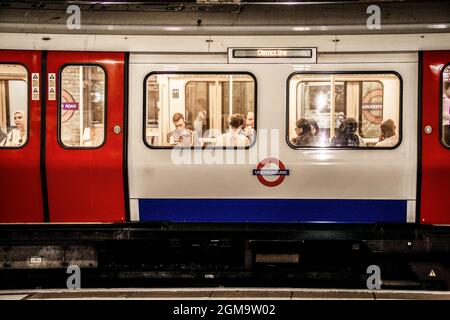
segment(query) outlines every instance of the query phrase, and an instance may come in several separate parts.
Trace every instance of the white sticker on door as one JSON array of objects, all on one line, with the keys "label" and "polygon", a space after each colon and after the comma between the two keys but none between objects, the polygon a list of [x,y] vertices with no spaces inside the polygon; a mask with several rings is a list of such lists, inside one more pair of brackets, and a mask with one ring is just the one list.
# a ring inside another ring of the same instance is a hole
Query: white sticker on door
[{"label": "white sticker on door", "polygon": [[54,73],[49,73],[48,76],[48,100],[56,100],[56,74]]}]

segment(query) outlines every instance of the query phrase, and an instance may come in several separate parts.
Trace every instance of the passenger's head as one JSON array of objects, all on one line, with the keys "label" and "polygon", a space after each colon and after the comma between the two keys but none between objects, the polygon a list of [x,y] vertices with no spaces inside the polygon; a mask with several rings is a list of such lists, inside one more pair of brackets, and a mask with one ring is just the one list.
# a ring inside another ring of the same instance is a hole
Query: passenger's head
[{"label": "passenger's head", "polygon": [[381,135],[385,137],[386,138],[388,138],[395,135],[396,126],[395,125],[394,121],[390,119],[388,119],[382,123],[380,127],[381,131]]},{"label": "passenger's head", "polygon": [[22,111],[18,111],[14,113],[14,121],[15,125],[18,129],[22,129],[24,126],[24,121],[25,121],[24,117],[24,113]]},{"label": "passenger's head", "polygon": [[175,113],[172,118],[172,120],[177,130],[178,129],[185,129],[185,122],[183,114],[179,113]]},{"label": "passenger's head", "polygon": [[206,100],[203,98],[199,98],[196,100],[197,106],[197,107],[202,108],[200,109],[204,110],[206,106]]},{"label": "passenger's head", "polygon": [[243,123],[243,116],[240,114],[232,114],[234,115],[230,116],[229,123],[230,127],[234,129],[238,129],[238,128],[242,127]]},{"label": "passenger's head", "polygon": [[309,119],[310,124],[311,124],[312,133],[315,137],[316,136],[319,134],[320,129],[317,122],[313,119]]},{"label": "passenger's head", "polygon": [[245,125],[246,127],[250,127],[254,128],[254,112],[250,111],[248,112],[247,112],[245,121]]},{"label": "passenger's head", "polygon": [[444,92],[446,96],[450,98],[450,80],[445,82],[444,83]]},{"label": "passenger's head", "polygon": [[308,120],[304,118],[300,118],[296,123],[296,126],[295,131],[298,136],[307,134],[312,132],[311,125],[311,124]]},{"label": "passenger's head", "polygon": [[355,132],[357,131],[357,123],[355,119],[353,118],[346,118],[342,123],[340,127],[341,134],[347,135],[351,135],[356,133]]}]

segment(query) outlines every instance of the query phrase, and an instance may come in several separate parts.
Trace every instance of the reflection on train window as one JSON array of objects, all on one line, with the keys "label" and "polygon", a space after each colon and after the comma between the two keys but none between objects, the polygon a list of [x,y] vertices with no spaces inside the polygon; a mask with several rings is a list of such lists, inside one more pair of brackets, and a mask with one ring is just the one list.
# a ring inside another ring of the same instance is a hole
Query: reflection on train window
[{"label": "reflection on train window", "polygon": [[442,101],[442,142],[445,146],[450,147],[450,66],[448,66],[443,70]]},{"label": "reflection on train window", "polygon": [[98,147],[103,143],[105,136],[105,72],[101,67],[95,66],[80,66],[72,65],[64,67],[61,73],[61,84],[59,117],[60,131],[60,140],[63,145],[67,147]]},{"label": "reflection on train window", "polygon": [[253,77],[247,74],[156,73],[147,77],[145,140],[150,147],[171,147],[175,146],[192,147],[245,147],[250,145],[255,137],[255,82]]},{"label": "reflection on train window", "polygon": [[0,148],[17,148],[26,144],[28,132],[28,118],[27,114],[28,110],[28,74],[25,66],[14,64],[0,64]]},{"label": "reflection on train window", "polygon": [[400,79],[394,74],[352,74],[348,73],[330,74],[315,73],[317,74],[295,74],[290,78],[289,87],[289,128],[288,135],[291,146],[296,147],[342,147],[346,148],[373,147],[395,148],[400,140]]}]

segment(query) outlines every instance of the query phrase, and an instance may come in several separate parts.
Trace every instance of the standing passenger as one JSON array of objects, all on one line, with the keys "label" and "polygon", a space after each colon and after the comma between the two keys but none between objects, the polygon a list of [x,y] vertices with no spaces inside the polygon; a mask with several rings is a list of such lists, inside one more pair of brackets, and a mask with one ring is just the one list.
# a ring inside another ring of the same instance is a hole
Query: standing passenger
[{"label": "standing passenger", "polygon": [[194,121],[194,130],[196,133],[198,137],[203,137],[203,132],[205,128],[206,122],[206,110],[202,110],[200,111],[199,111]]}]

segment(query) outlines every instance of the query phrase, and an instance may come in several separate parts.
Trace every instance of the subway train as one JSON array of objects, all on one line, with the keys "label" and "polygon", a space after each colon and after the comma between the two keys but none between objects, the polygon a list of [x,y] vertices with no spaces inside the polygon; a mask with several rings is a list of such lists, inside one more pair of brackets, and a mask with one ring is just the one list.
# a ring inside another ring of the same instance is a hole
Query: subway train
[{"label": "subway train", "polygon": [[[450,211],[447,197],[450,191],[450,46],[450,32],[348,35],[182,35],[125,35],[4,33],[0,34],[0,178],[0,246],[2,269],[47,268],[61,267],[73,260],[88,268],[99,265],[99,248],[107,241],[141,240],[238,241],[241,252],[254,252],[244,259],[247,267],[256,261],[277,262],[292,259],[292,241],[339,240],[364,243],[372,252],[406,253],[448,253],[450,246]],[[356,143],[336,143],[343,129],[351,127]],[[315,143],[300,143],[301,132],[310,131]],[[308,127],[301,127],[301,119],[308,121]],[[244,139],[241,145],[232,138]]]}]

